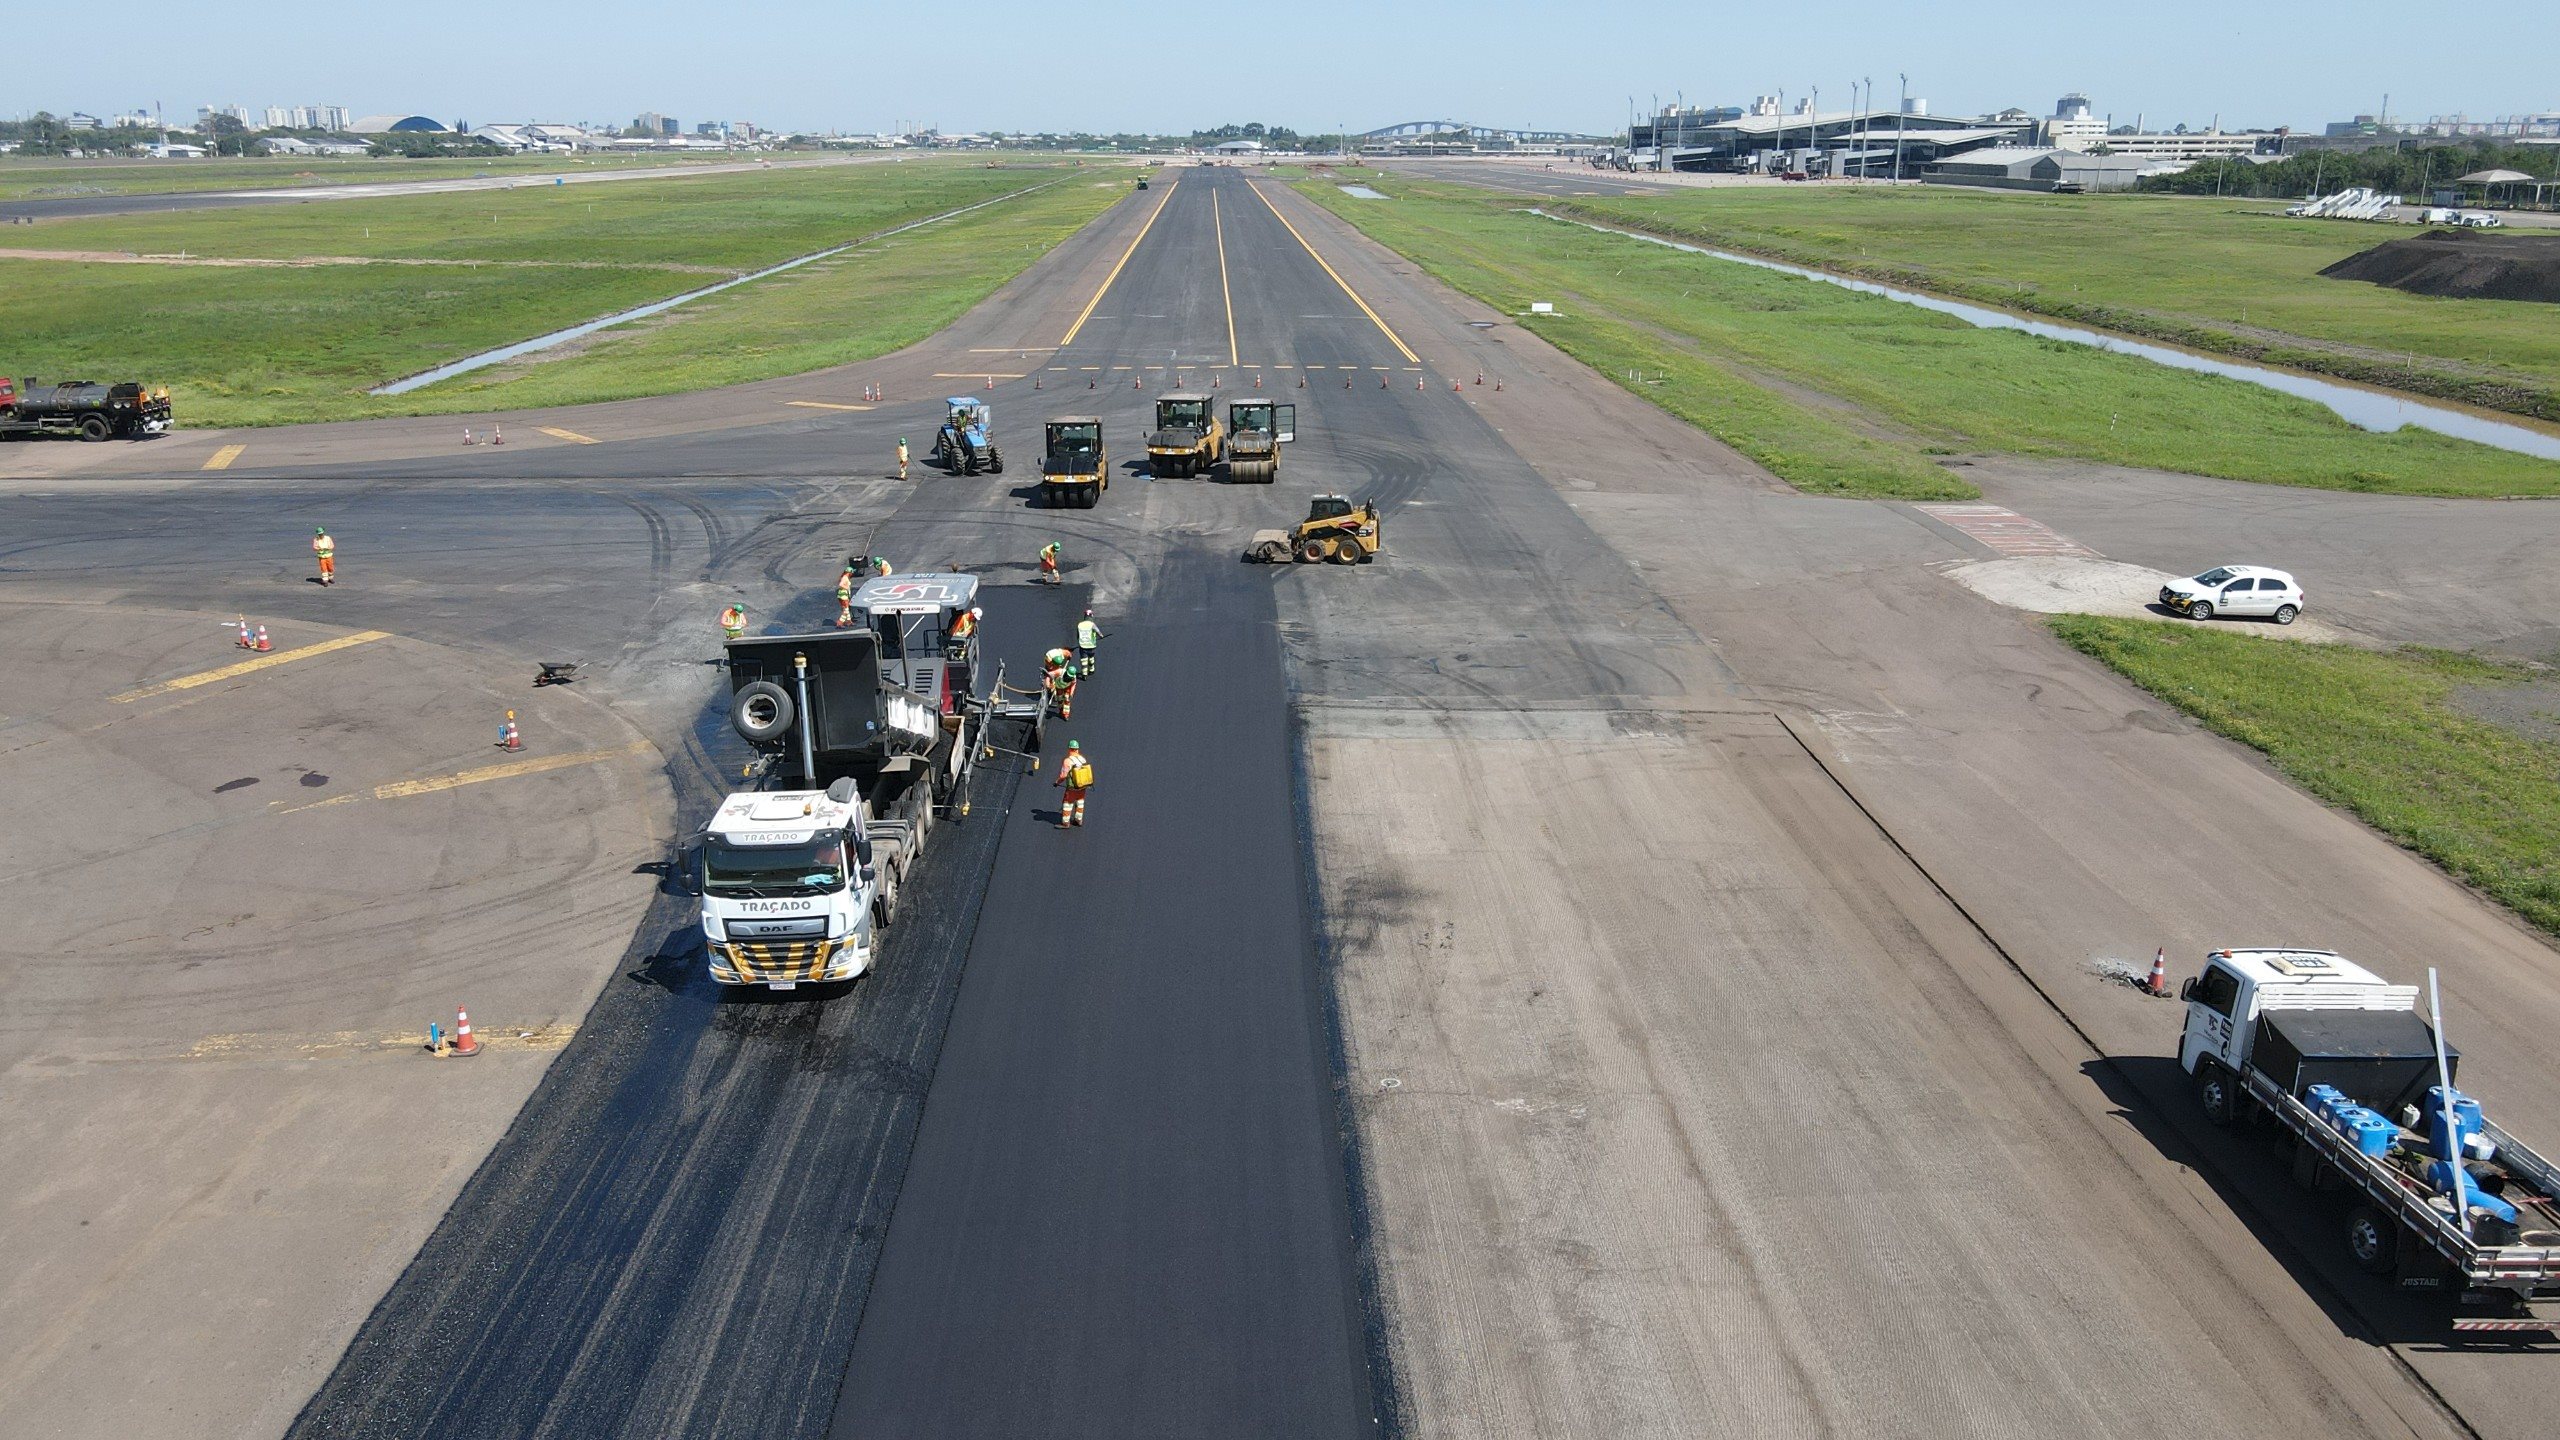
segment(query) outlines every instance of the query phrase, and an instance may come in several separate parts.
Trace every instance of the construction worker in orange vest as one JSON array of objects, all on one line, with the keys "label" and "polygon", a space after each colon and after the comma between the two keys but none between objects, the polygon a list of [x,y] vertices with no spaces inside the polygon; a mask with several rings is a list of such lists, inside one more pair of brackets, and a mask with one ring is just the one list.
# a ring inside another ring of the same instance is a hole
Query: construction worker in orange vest
[{"label": "construction worker in orange vest", "polygon": [[1049,700],[1061,719],[1072,720],[1072,701],[1079,676],[1066,650],[1059,648],[1048,651],[1044,661],[1044,671]]},{"label": "construction worker in orange vest", "polygon": [[856,585],[857,574],[854,567],[849,564],[840,574],[836,589],[839,605],[839,615],[834,624],[839,628],[849,627],[852,623],[852,598]]},{"label": "construction worker in orange vest", "polygon": [[1053,541],[1044,545],[1039,552],[1039,578],[1043,583],[1054,584],[1061,583],[1059,564],[1061,548],[1058,542]]},{"label": "construction worker in orange vest", "polygon": [[875,555],[869,558],[873,574],[879,577],[888,577],[894,573],[891,563],[886,557]]},{"label": "construction worker in orange vest", "polygon": [[317,562],[319,583],[325,586],[334,585],[334,540],[324,527],[315,527],[312,548]]},{"label": "construction worker in orange vest", "polygon": [[1071,739],[1054,784],[1063,789],[1059,824],[1060,828],[1081,827],[1084,823],[1085,795],[1093,783],[1093,772],[1089,761],[1080,748],[1080,743]]},{"label": "construction worker in orange vest", "polygon": [[972,638],[982,616],[982,610],[978,607],[971,607],[956,616],[950,628],[950,638],[956,641],[966,641]]},{"label": "construction worker in orange vest", "polygon": [[720,613],[719,623],[725,640],[742,638],[745,632],[747,621],[746,613],[741,605],[733,603]]},{"label": "construction worker in orange vest", "polygon": [[909,450],[907,438],[901,436],[897,442],[896,454],[898,470],[897,477],[901,482],[908,479]]}]

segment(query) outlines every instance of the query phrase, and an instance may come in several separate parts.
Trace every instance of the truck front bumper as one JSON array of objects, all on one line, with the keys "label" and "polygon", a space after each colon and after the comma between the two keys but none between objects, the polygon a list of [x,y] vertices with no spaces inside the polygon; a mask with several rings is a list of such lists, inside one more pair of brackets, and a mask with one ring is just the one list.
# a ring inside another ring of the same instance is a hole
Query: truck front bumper
[{"label": "truck front bumper", "polygon": [[870,948],[854,936],[835,939],[787,940],[760,943],[711,941],[707,944],[710,979],[722,985],[759,985],[784,989],[801,984],[855,979],[869,968]]}]

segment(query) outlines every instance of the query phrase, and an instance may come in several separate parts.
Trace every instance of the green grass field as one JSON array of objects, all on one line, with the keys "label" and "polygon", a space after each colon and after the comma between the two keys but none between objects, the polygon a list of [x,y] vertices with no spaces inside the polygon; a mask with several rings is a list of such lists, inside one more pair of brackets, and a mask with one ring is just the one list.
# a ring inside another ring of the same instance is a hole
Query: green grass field
[{"label": "green grass field", "polygon": [[[112,218],[39,227],[47,249],[238,257],[358,256],[481,263],[222,267],[0,259],[0,308],[11,317],[0,366],[17,375],[131,376],[170,384],[181,425],[255,425],[559,403],[690,389],[860,359],[909,342],[959,312],[1129,190],[1123,178],[1069,166],[918,162],[569,187]],[[648,339],[607,331],[565,358],[393,397],[367,397],[365,389],[470,354],[701,286],[710,281],[1053,180],[1052,187],[643,322]]]},{"label": "green grass field", "polygon": [[1679,238],[2168,340],[2193,348],[2263,360],[2547,418],[2560,418],[2560,309],[2536,302],[2427,298],[2367,283],[2321,278],[2321,268],[2374,245],[2417,233],[2412,227],[2287,218],[2279,203],[2145,195],[2064,196],[1948,187],[1823,186],[1701,188],[1663,196],[1579,198],[1545,207]]},{"label": "green grass field", "polygon": [[2484,891],[2546,931],[2560,935],[2560,746],[2469,715],[2453,702],[2458,690],[2517,685],[2538,675],[2514,663],[2414,647],[2384,654],[2341,646],[2285,642],[2143,620],[2061,616],[2051,622],[2058,636],[2224,735],[2263,752],[2286,774],[2321,799],[2348,809],[2385,834]]},{"label": "green grass field", "polygon": [[2269,483],[2394,493],[2466,496],[2560,495],[2560,466],[2415,430],[2380,436],[2355,429],[2319,406],[2254,387],[2079,346],[1973,327],[1908,305],[1528,215],[1515,196],[1364,174],[1392,200],[1353,200],[1323,177],[1301,182],[1302,192],[1457,287],[1506,312],[1523,313],[1533,299],[1556,302],[1562,314],[1522,322],[1603,373],[1720,437],[1798,487],[1816,493],[1923,498],[1973,493],[1931,461],[1934,454],[1987,451],[2118,464]]},{"label": "green grass field", "polygon": [[272,157],[166,161],[138,159],[65,160],[48,157],[0,156],[0,200],[79,195],[142,195],[463,178],[479,176],[577,174],[586,172],[740,162],[740,156],[602,154],[595,156],[550,155],[477,158]]}]

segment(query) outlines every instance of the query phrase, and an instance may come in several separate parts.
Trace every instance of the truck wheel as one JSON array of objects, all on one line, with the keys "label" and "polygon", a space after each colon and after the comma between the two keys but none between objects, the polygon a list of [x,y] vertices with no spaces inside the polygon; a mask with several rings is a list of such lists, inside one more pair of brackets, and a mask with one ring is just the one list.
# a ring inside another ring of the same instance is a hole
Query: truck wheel
[{"label": "truck wheel", "polygon": [[2347,1219],[2346,1238],[2350,1256],[2361,1269],[2372,1275],[2387,1276],[2396,1269],[2399,1232],[2395,1223],[2371,1205],[2358,1205]]},{"label": "truck wheel", "polygon": [[736,732],[752,743],[765,743],[780,737],[789,731],[796,716],[794,702],[789,692],[773,682],[758,680],[739,690],[733,699],[729,716]]},{"label": "truck wheel", "polygon": [[2206,1118],[2217,1127],[2228,1128],[2233,1124],[2237,1113],[2237,1101],[2233,1078],[2228,1070],[2209,1062],[2200,1066],[2195,1077],[2198,1100]]},{"label": "truck wheel", "polygon": [[898,905],[897,895],[898,885],[894,870],[883,868],[876,885],[873,906],[874,927],[876,931],[884,931],[894,923]]},{"label": "truck wheel", "polygon": [[79,431],[82,441],[97,442],[109,439],[113,428],[107,418],[101,415],[92,414],[83,417],[80,422]]},{"label": "truck wheel", "polygon": [[991,447],[988,453],[988,470],[994,474],[1003,474],[1004,464],[999,450]]}]

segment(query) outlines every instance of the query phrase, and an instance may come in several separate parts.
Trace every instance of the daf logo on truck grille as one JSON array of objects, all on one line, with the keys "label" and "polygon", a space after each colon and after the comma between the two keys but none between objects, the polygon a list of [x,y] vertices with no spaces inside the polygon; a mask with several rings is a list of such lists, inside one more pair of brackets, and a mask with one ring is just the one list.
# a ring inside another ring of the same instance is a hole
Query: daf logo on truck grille
[{"label": "daf logo on truck grille", "polygon": [[824,917],[811,917],[806,919],[754,921],[750,920],[734,920],[727,922],[725,928],[734,939],[752,939],[817,936],[826,933]]}]

